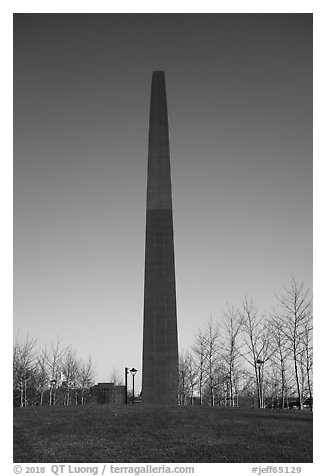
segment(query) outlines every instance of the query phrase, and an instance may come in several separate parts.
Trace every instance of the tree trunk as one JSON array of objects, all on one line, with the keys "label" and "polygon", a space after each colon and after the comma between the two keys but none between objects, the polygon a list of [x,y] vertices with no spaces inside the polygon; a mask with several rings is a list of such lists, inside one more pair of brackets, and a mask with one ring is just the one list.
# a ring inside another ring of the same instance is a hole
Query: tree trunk
[{"label": "tree trunk", "polygon": [[20,406],[23,407],[24,407],[24,394],[23,383],[23,379],[21,379],[20,386]]},{"label": "tree trunk", "polygon": [[255,365],[255,374],[256,380],[257,394],[258,404],[258,408],[261,408],[261,402],[260,387],[260,383],[258,373],[257,367]]},{"label": "tree trunk", "polygon": [[300,386],[299,375],[297,359],[296,352],[294,352],[294,358],[295,376],[297,389],[298,397],[299,409],[302,410],[302,399]]}]

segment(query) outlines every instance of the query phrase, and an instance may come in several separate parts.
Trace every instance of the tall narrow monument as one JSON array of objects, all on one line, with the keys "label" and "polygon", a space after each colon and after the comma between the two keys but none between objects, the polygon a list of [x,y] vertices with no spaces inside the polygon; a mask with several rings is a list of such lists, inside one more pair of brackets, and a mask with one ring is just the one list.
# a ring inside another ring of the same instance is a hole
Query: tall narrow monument
[{"label": "tall narrow monument", "polygon": [[146,404],[177,404],[178,367],[178,353],[176,297],[174,248],[171,185],[168,121],[164,71],[154,71],[152,77],[150,112],[148,158],[147,194],[145,261],[144,302],[143,351],[142,390],[142,402]]}]

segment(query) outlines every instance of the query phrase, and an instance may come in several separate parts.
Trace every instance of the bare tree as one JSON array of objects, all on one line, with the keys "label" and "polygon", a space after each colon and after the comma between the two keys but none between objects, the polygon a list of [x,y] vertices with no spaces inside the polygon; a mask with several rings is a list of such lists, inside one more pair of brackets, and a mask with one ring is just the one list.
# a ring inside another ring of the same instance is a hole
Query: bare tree
[{"label": "bare tree", "polygon": [[17,335],[14,343],[13,352],[13,375],[14,389],[19,390],[20,406],[23,407],[27,406],[28,402],[27,394],[28,384],[34,375],[35,369],[35,351],[36,339],[34,338],[30,338],[28,334],[24,341],[21,336]]},{"label": "bare tree", "polygon": [[206,367],[206,345],[205,338],[203,334],[202,330],[199,330],[197,335],[195,336],[193,348],[195,365],[196,367],[197,379],[199,398],[199,402],[201,406],[203,402],[203,388],[207,372]]},{"label": "bare tree", "polygon": [[[277,318],[280,323],[282,331],[286,339],[288,349],[290,350],[293,363],[298,398],[299,408],[302,409],[303,404],[302,371],[300,365],[301,354],[305,351],[305,342],[309,333],[312,310],[312,302],[309,290],[304,288],[304,283],[298,284],[295,279],[291,276],[290,284],[278,298],[280,306],[280,312]],[[309,363],[309,377],[311,375]]]},{"label": "bare tree", "polygon": [[79,379],[79,385],[81,389],[81,402],[83,406],[86,402],[86,398],[87,392],[93,384],[94,386],[95,378],[95,369],[92,362],[91,358],[89,357],[88,361],[86,363],[82,363],[80,366]]},{"label": "bare tree", "polygon": [[305,389],[309,396],[310,404],[310,409],[312,410],[313,397],[312,384],[313,355],[312,348],[312,315],[310,315],[305,323],[303,336],[302,337],[302,350],[299,355],[300,355],[300,364],[302,379],[302,389]]},{"label": "bare tree", "polygon": [[190,398],[190,402],[192,406],[194,402],[194,392],[197,381],[196,365],[195,362],[193,354],[189,351],[188,351],[186,355],[187,371],[188,380],[189,384]]},{"label": "bare tree", "polygon": [[218,403],[219,405],[224,404],[222,405],[227,406],[229,402],[229,391],[230,393],[229,384],[229,375],[228,368],[225,361],[222,359],[218,361],[215,365],[214,372],[214,404]]},{"label": "bare tree", "polygon": [[[312,381],[313,359],[312,336],[312,323],[307,322],[306,330],[304,341],[304,350],[306,367],[308,388],[310,400],[310,408],[312,411],[313,401],[313,392],[312,388],[313,383]],[[311,318],[312,321],[312,315]]]},{"label": "bare tree", "polygon": [[241,318],[245,349],[242,355],[245,359],[254,369],[257,391],[258,405],[260,409],[264,406],[263,379],[264,366],[271,356],[273,352],[270,345],[270,340],[269,323],[263,318],[259,316],[258,309],[253,303],[252,299],[249,301],[246,296],[240,312]]},{"label": "bare tree", "polygon": [[178,367],[179,371],[178,388],[178,401],[179,405],[185,405],[187,400],[188,392],[187,371],[187,367],[186,358],[183,352],[179,356],[179,363]]},{"label": "bare tree", "polygon": [[48,389],[49,383],[48,358],[47,348],[43,348],[37,355],[36,374],[37,388],[40,398],[39,403],[42,407],[44,400],[44,392]]},{"label": "bare tree", "polygon": [[227,388],[228,392],[227,400],[229,405],[233,407],[236,405],[236,398],[235,400],[237,384],[236,380],[238,372],[238,363],[241,356],[239,339],[241,328],[241,317],[238,310],[236,310],[231,306],[227,305],[227,309],[223,313],[224,317],[223,328],[225,335],[222,345],[223,349],[223,355],[226,365]]},{"label": "bare tree", "polygon": [[[284,409],[286,405],[287,387],[288,389],[287,380],[287,362],[289,358],[290,353],[282,327],[282,324],[275,312],[270,316],[271,341],[272,340],[275,351],[272,357],[273,367],[274,365],[274,380],[279,383],[278,387],[280,390],[280,398],[281,408]],[[276,386],[275,382],[274,389]],[[279,375],[275,375],[275,373]]]},{"label": "bare tree", "polygon": [[65,393],[64,404],[67,405],[71,404],[71,393],[73,389],[75,389],[78,378],[79,368],[79,363],[77,360],[75,352],[69,347],[67,347],[61,360],[61,371],[63,379],[63,385],[65,388]]},{"label": "bare tree", "polygon": [[63,351],[60,347],[60,342],[58,337],[56,344],[51,343],[51,347],[50,352],[48,355],[48,364],[50,380],[49,405],[56,405],[56,392],[59,381],[61,377],[61,370]]},{"label": "bare tree", "polygon": [[87,393],[94,383],[95,373],[95,369],[90,356],[87,363],[77,360],[75,352],[68,346],[65,350],[61,350],[59,338],[55,344],[51,344],[49,352],[46,347],[39,350],[36,347],[36,338],[30,338],[28,334],[24,339],[18,334],[14,341],[13,350],[13,376],[14,406],[18,404],[23,407],[34,404],[45,405],[45,397],[49,392],[49,397],[48,401],[49,405],[56,405],[56,401],[57,391],[60,386],[60,395],[63,390],[64,395],[63,404],[67,405],[72,403],[72,397],[74,396],[76,404],[80,402],[85,405]]},{"label": "bare tree", "polygon": [[218,347],[217,347],[219,335],[219,328],[217,324],[213,322],[212,317],[207,323],[206,328],[204,334],[205,356],[207,373],[207,376],[209,387],[210,403],[213,407],[215,403],[215,395],[214,388],[215,384],[216,368],[218,356]]},{"label": "bare tree", "polygon": [[194,390],[196,383],[197,379],[196,370],[194,359],[190,351],[188,351],[179,355],[179,375],[178,396],[178,400],[180,405],[184,405],[188,404],[189,399],[192,406],[194,399]]}]

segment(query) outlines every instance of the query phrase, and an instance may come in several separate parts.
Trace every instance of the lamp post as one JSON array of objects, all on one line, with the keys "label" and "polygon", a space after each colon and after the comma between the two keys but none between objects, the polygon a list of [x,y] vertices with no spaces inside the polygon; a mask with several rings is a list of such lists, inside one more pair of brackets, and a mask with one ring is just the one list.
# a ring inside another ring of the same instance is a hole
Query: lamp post
[{"label": "lamp post", "polygon": [[126,366],[125,371],[125,404],[129,403],[128,402],[127,383],[128,385],[128,370],[129,370]]},{"label": "lamp post", "polygon": [[259,408],[262,408],[263,404],[262,394],[262,390],[261,373],[261,368],[264,363],[265,362],[257,358],[256,363],[256,365],[258,369],[258,385],[259,403]]},{"label": "lamp post", "polygon": [[130,374],[132,375],[133,381],[132,400],[133,405],[134,403],[134,378],[137,372],[137,368],[136,370],[134,367],[130,370]]}]

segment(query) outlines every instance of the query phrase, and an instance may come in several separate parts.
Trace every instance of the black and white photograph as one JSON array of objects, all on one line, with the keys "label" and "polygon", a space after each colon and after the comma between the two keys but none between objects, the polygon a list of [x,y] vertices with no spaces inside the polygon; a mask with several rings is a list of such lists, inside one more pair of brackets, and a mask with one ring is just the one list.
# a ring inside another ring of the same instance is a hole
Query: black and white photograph
[{"label": "black and white photograph", "polygon": [[169,13],[13,12],[13,37],[13,463],[18,464],[51,464],[52,474],[84,473],[97,474],[111,474],[109,465],[136,464],[147,472],[179,472],[192,474],[197,463],[249,463],[246,475],[273,472],[274,466],[299,475],[305,463],[313,463],[313,412],[314,408],[313,345],[313,13],[307,8],[306,12],[262,13]]}]

